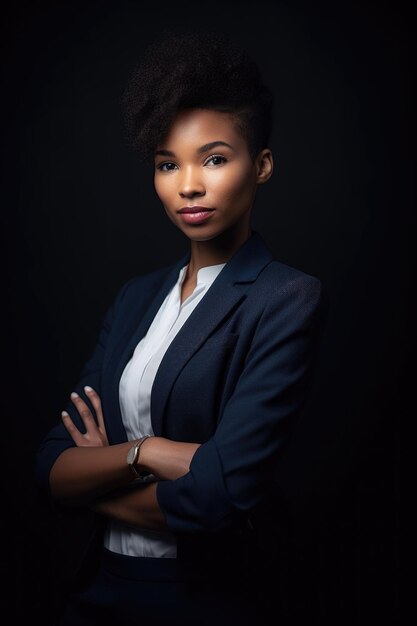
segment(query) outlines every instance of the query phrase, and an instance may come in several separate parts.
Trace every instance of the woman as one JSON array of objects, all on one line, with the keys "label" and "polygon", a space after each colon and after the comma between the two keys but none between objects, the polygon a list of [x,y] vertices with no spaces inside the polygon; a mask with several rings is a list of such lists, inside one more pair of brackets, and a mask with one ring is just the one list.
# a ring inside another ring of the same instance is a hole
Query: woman
[{"label": "woman", "polygon": [[293,425],[303,403],[310,378],[323,308],[321,280],[275,260],[260,234],[249,225],[258,185],[266,183],[273,173],[273,155],[268,147],[273,117],[273,98],[253,60],[224,37],[202,33],[195,35],[168,35],[149,46],[126,89],[124,102],[129,140],[142,159],[154,164],[154,188],[169,218],[190,241],[190,251],[170,266],[128,280],[105,317],[96,348],[84,368],[59,423],[45,438],[38,455],[38,482],[63,509],[89,508],[96,513],[99,553],[90,549],[85,558],[85,574],[72,591],[61,624],[139,624],[252,623],[258,617],[255,588],[259,572],[253,571],[254,542],[259,516],[274,499],[274,468],[281,457]]}]

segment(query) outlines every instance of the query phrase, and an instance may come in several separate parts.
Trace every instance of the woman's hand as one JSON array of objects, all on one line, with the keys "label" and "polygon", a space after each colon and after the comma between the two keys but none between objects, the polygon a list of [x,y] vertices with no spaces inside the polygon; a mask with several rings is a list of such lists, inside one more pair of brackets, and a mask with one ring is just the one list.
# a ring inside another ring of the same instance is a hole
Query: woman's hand
[{"label": "woman's hand", "polygon": [[71,395],[71,399],[75,405],[85,426],[86,430],[84,434],[80,432],[66,411],[62,411],[61,416],[65,427],[75,443],[77,447],[102,447],[109,446],[102,410],[101,401],[99,395],[91,387],[85,386],[84,388],[96,412],[98,424],[95,420],[88,406],[79,395],[74,392]]}]

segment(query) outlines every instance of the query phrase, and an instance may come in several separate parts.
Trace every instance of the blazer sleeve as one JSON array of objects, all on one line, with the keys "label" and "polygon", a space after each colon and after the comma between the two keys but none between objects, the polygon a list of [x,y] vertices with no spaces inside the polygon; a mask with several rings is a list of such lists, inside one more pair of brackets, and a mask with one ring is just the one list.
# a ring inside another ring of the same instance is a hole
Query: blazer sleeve
[{"label": "blazer sleeve", "polygon": [[[133,277],[125,283],[119,291],[113,303],[108,309],[103,318],[97,342],[89,358],[81,370],[78,382],[72,388],[82,397],[96,418],[96,413],[90,401],[84,391],[84,386],[89,385],[100,394],[101,376],[102,365],[111,329],[125,295],[130,285],[138,277]],[[40,493],[50,496],[49,474],[52,467],[59,455],[66,449],[76,445],[61,421],[49,431],[37,451],[36,462],[36,480]],[[70,399],[65,408],[78,428],[84,433],[85,428],[78,412]]]},{"label": "blazer sleeve", "polygon": [[290,429],[304,401],[316,352],[316,348],[327,309],[327,299],[324,295],[321,280],[304,273],[281,288],[272,289],[269,300],[258,323],[243,369],[232,394],[226,403],[214,435],[196,450],[187,474],[176,480],[159,482],[157,486],[157,498],[169,528],[174,532],[217,532],[231,528],[237,516],[248,512],[263,500],[270,485],[270,475],[276,461],[280,458],[289,437]]}]

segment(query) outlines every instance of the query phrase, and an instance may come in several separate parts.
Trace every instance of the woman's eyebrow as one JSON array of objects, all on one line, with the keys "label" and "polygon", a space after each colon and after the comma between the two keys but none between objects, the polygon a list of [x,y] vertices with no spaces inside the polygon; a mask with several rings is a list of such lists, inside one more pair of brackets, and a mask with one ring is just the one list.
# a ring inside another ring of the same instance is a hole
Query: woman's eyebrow
[{"label": "woman's eyebrow", "polygon": [[[197,149],[197,153],[200,154],[205,152],[219,145],[228,147],[235,150],[231,145],[223,141],[217,140],[219,141],[214,141],[203,145]],[[156,156],[158,155],[170,157],[175,157],[175,153],[171,151],[167,150],[158,150],[153,154]]]}]

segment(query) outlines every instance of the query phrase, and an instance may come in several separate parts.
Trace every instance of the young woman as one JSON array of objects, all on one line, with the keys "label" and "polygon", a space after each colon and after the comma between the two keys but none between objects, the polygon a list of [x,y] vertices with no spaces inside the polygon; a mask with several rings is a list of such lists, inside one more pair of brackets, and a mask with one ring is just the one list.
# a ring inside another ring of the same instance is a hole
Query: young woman
[{"label": "young woman", "polygon": [[200,33],[196,36],[168,34],[149,46],[126,89],[124,101],[129,141],[141,157],[154,165],[154,187],[168,217],[190,241],[190,251],[167,267],[132,278],[122,287],[104,320],[97,345],[81,374],[58,425],[45,437],[38,454],[38,483],[62,509],[87,508],[96,512],[98,551],[86,551],[85,574],[71,590],[61,624],[245,624],[259,618],[255,589],[259,572],[253,569],[253,535],[262,516],[256,516],[274,500],[274,469],[285,448],[292,427],[305,399],[324,310],[321,280],[276,260],[260,234],[251,228],[251,214],[258,186],[268,181],[274,169],[269,142],[273,118],[273,98],[253,60],[226,37]]}]

